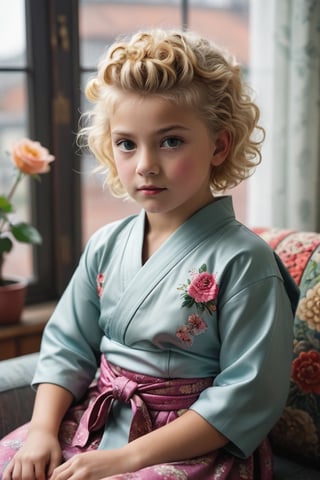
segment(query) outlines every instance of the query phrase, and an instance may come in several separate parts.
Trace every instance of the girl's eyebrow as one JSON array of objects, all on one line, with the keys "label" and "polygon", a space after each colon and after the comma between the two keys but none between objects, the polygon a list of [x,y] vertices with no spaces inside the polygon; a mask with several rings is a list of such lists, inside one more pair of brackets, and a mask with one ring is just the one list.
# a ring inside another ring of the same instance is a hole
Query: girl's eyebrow
[{"label": "girl's eyebrow", "polygon": [[191,129],[187,127],[182,125],[177,124],[175,125],[171,125],[167,127],[165,127],[159,130],[157,133],[162,134],[166,133],[172,130],[180,130],[187,131]]},{"label": "girl's eyebrow", "polygon": [[[172,125],[165,127],[162,128],[156,131],[155,134],[164,134],[169,132],[173,130],[178,130],[189,131],[192,129],[190,128],[182,125],[176,124],[178,125]],[[111,134],[114,135],[129,136],[133,134],[129,132],[124,131],[126,130],[120,130],[116,129],[111,131]]]}]

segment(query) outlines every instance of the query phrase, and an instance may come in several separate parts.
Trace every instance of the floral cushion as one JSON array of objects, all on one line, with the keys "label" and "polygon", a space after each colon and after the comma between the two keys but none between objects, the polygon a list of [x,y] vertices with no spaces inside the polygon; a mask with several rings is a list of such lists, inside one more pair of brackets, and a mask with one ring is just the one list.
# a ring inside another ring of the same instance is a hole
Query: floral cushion
[{"label": "floral cushion", "polygon": [[300,289],[300,298],[297,309],[294,324],[293,360],[289,395],[285,409],[282,416],[273,429],[270,436],[274,450],[279,453],[320,467],[320,234],[309,232],[298,232],[290,230],[276,229],[254,229],[263,239],[267,241],[282,260]]}]

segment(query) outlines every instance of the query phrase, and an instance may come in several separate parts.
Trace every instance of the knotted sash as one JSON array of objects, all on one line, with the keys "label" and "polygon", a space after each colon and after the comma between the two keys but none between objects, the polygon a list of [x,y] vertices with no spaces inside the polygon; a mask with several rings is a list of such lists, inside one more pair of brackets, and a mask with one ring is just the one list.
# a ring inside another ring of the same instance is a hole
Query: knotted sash
[{"label": "knotted sash", "polygon": [[194,402],[202,391],[212,385],[213,377],[199,378],[175,379],[168,380],[151,376],[139,374],[113,365],[107,362],[102,354],[100,369],[100,376],[96,387],[98,396],[91,402],[81,418],[72,442],[73,446],[85,447],[91,433],[103,428],[107,422],[114,401],[124,402],[131,405],[133,415],[128,440],[131,441],[173,420],[179,416],[179,411],[189,408]]}]

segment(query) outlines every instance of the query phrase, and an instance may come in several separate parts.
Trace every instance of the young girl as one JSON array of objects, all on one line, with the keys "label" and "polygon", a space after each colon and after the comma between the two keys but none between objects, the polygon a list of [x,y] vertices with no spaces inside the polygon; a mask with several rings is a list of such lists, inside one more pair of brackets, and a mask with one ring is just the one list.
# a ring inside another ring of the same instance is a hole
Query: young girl
[{"label": "young girl", "polygon": [[259,160],[263,131],[258,125],[259,110],[247,93],[239,66],[215,46],[191,33],[156,30],[137,34],[130,40],[113,44],[99,66],[97,77],[89,82],[86,95],[95,105],[86,127],[80,132],[107,173],[107,182],[114,195],[132,198],[141,206],[141,213],[102,227],[89,241],[77,269],[44,332],[39,362],[33,382],[37,392],[32,421],[2,440],[3,480],[29,480],[168,479],[251,479],[268,480],[272,478],[272,457],[266,436],[282,412],[288,391],[291,361],[293,310],[289,297],[296,293],[288,275],[267,244],[235,219],[231,197],[216,195],[246,179]]}]

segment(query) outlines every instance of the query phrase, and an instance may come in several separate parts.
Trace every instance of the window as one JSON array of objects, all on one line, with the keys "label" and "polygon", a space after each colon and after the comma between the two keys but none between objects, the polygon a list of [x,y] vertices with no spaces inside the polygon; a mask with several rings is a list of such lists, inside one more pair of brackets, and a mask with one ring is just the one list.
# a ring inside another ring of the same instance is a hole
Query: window
[{"label": "window", "polygon": [[[50,140],[51,132],[48,113],[50,100],[49,59],[45,42],[48,38],[46,27],[48,23],[46,12],[43,8],[38,8],[42,2],[38,0],[26,3],[22,0],[14,0],[8,4],[1,6],[2,27],[1,34],[7,37],[1,42],[6,49],[1,56],[0,65],[0,74],[3,80],[1,84],[1,101],[2,109],[0,133],[0,142],[1,154],[8,149],[13,142],[24,136],[38,139],[42,143],[50,148]],[[29,298],[39,299],[53,295],[52,283],[48,274],[51,270],[52,246],[52,235],[51,222],[47,220],[51,211],[51,188],[49,178],[44,178],[41,183],[24,181],[23,188],[18,192],[19,214],[23,210],[24,219],[37,225],[43,236],[43,245],[37,248],[16,244],[5,263],[5,275],[18,274],[28,277],[30,281],[29,292]],[[0,173],[1,190],[5,191],[11,166],[5,158]]]},{"label": "window", "polygon": [[[38,247],[25,247],[15,246],[6,263],[6,274],[19,272],[29,278],[28,302],[37,302],[56,298],[63,290],[79,257],[81,240],[80,223],[80,201],[79,179],[75,172],[78,160],[74,147],[74,132],[77,127],[79,103],[79,92],[77,46],[78,42],[77,2],[51,1],[34,0],[30,1],[14,0],[9,4],[1,5],[3,18],[10,22],[8,13],[11,9],[12,20],[9,26],[14,39],[21,32],[20,40],[21,44],[19,56],[7,59],[5,64],[1,58],[0,74],[7,77],[6,90],[2,90],[2,102],[7,102],[8,106],[3,112],[0,137],[2,150],[9,147],[11,143],[26,135],[41,142],[57,157],[50,174],[42,177],[40,182],[25,183],[25,190],[20,201],[32,209],[26,212],[26,218],[36,225],[43,237],[43,244]],[[11,113],[16,102],[19,106],[19,116],[13,117]],[[1,189],[6,182],[5,173],[2,168],[0,174],[2,183]],[[17,18],[21,18],[24,28],[17,24]],[[9,77],[17,77],[16,85],[11,81]],[[11,258],[19,263],[10,264]],[[16,86],[19,78],[21,83]]]},{"label": "window", "polygon": [[[0,104],[1,108],[0,125],[0,146],[1,154],[0,193],[7,193],[6,189],[7,185],[11,185],[12,177],[12,164],[5,152],[7,145],[17,138],[26,135],[26,113],[28,109],[27,98],[27,70],[25,14],[23,0],[14,0],[7,5],[5,21],[1,27],[0,56]],[[27,273],[31,277],[32,250],[23,245],[18,245],[16,255],[10,255],[6,263],[6,271],[12,269],[17,275]],[[16,203],[25,218],[30,218],[31,213],[26,201],[29,185],[24,183],[19,190],[16,199]],[[19,260],[22,256],[25,260],[24,265]],[[20,35],[15,34],[20,31]]]}]

